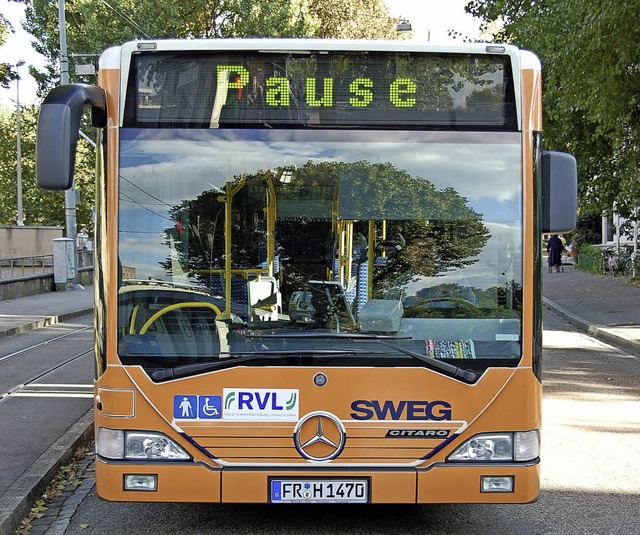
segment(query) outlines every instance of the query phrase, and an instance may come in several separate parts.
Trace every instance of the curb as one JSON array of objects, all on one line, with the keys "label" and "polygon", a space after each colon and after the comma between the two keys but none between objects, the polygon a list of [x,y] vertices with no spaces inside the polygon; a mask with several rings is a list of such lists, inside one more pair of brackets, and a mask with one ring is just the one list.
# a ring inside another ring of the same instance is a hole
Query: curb
[{"label": "curb", "polygon": [[555,311],[569,321],[588,334],[596,338],[612,342],[632,350],[640,351],[640,341],[628,337],[611,329],[605,325],[599,325],[591,324],[578,316],[572,313],[543,296],[543,301],[544,305]]},{"label": "curb", "polygon": [[47,486],[61,466],[70,460],[75,450],[90,441],[93,436],[93,406],[74,424],[17,480],[10,487],[0,500],[0,535],[13,535],[20,526],[23,520],[29,513],[35,501],[41,497]]},{"label": "curb", "polygon": [[85,315],[92,314],[95,308],[91,307],[91,308],[75,311],[54,316],[44,317],[37,320],[1,331],[0,332],[0,340],[19,334],[33,331],[43,327],[71,320]]},{"label": "curb", "polygon": [[588,333],[590,325],[588,322],[564,308],[558,305],[554,302],[543,296],[543,304],[549,308],[555,311],[572,323],[573,323],[582,330]]},{"label": "curb", "polygon": [[619,332],[615,332],[607,326],[597,325],[590,325],[587,332],[594,337],[612,342],[632,350],[640,351],[640,341],[630,338]]}]

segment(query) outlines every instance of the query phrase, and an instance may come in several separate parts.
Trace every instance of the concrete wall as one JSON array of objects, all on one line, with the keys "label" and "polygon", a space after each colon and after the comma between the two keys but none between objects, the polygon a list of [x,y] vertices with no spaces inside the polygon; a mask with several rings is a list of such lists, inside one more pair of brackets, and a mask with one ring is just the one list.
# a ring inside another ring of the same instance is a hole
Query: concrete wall
[{"label": "concrete wall", "polygon": [[[36,275],[4,280],[0,280],[0,300],[4,300],[11,299],[53,291],[59,291],[64,288],[56,288],[54,281],[54,274],[48,274]],[[93,268],[81,268],[78,272],[78,283],[84,286],[93,285]]]},{"label": "concrete wall", "polygon": [[62,227],[0,226],[0,259],[25,257],[29,256],[52,255],[52,240],[63,236],[63,229]]}]

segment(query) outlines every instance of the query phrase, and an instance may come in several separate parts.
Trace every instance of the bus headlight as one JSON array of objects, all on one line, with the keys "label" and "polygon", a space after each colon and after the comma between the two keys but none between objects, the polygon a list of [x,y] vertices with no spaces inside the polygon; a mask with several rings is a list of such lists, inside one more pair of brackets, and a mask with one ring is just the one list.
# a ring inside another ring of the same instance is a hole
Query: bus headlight
[{"label": "bus headlight", "polygon": [[489,433],[476,435],[465,442],[460,446],[448,457],[448,461],[482,462],[521,461],[531,461],[539,456],[540,441],[538,429],[526,432],[504,433]]},{"label": "bus headlight", "polygon": [[96,440],[96,452],[99,456],[111,459],[140,460],[158,460],[162,461],[181,460],[188,460],[192,458],[177,444],[163,433],[153,432],[118,430],[99,427]]}]

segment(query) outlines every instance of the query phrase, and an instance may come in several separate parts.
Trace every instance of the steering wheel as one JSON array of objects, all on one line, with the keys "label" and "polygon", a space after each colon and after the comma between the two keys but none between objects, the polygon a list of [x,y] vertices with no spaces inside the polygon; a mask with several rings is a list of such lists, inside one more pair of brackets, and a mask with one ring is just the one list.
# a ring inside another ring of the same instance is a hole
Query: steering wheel
[{"label": "steering wheel", "polygon": [[139,334],[145,334],[151,325],[158,319],[170,311],[183,308],[208,308],[216,314],[216,319],[222,319],[222,314],[219,308],[211,303],[195,301],[193,302],[181,302],[168,305],[152,315],[144,324],[140,329]]}]

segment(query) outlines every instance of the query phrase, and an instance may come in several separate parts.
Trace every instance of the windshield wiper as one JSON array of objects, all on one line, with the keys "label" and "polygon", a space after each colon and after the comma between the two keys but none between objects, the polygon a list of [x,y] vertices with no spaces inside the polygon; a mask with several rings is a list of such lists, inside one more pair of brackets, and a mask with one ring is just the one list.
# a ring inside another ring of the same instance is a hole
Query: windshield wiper
[{"label": "windshield wiper", "polygon": [[355,355],[364,354],[368,355],[379,354],[386,354],[387,352],[372,351],[359,348],[341,350],[331,349],[297,349],[275,350],[245,351],[224,353],[225,357],[215,361],[185,364],[169,368],[159,368],[150,373],[150,377],[156,381],[161,381],[183,377],[197,373],[211,371],[231,365],[235,366],[239,364],[255,360],[264,359],[271,359],[275,360],[293,356],[298,357],[310,356],[317,357],[328,357],[346,355]]},{"label": "windshield wiper", "polygon": [[453,377],[459,378],[468,383],[474,383],[478,377],[473,371],[463,369],[445,362],[433,359],[402,347],[389,344],[379,339],[375,340],[379,344],[407,355],[419,360],[428,365],[427,367],[444,373]]},{"label": "windshield wiper", "polygon": [[401,337],[390,335],[383,335],[371,333],[355,333],[315,332],[301,332],[272,333],[264,334],[246,334],[247,338],[270,338],[327,339],[350,339],[376,342],[384,346],[412,357],[423,362],[432,369],[443,372],[450,376],[458,378],[470,383],[474,383],[478,377],[476,373],[470,370],[466,370],[448,363],[433,359],[402,347],[386,343],[387,340],[401,340],[412,339],[409,336]]}]

